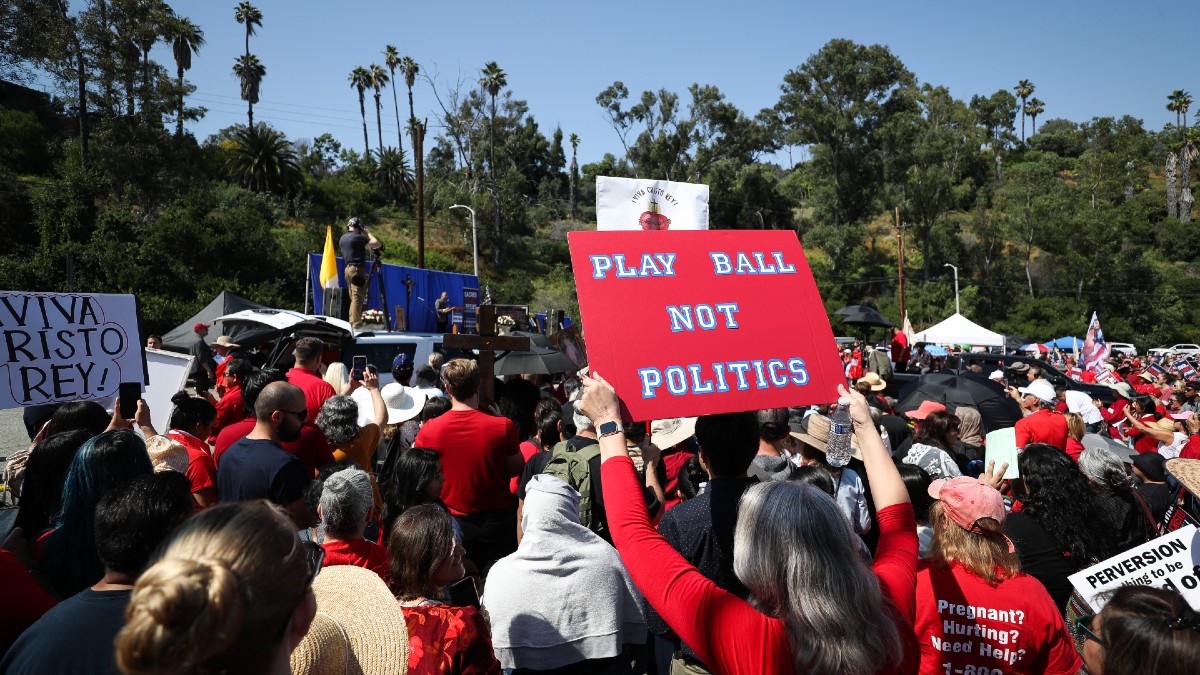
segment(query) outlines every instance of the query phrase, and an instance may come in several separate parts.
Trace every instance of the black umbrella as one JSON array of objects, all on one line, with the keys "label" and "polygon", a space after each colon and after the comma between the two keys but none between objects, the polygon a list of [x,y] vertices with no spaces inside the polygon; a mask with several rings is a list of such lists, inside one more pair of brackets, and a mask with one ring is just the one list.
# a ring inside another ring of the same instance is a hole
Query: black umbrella
[{"label": "black umbrella", "polygon": [[875,309],[871,307],[863,305],[851,305],[838,310],[834,313],[840,317],[843,324],[853,325],[894,327],[894,324]]},{"label": "black umbrella", "polygon": [[552,344],[549,337],[540,333],[529,332],[525,331],[510,331],[508,335],[516,337],[526,337],[530,339],[531,346],[540,347],[551,348]]},{"label": "black umbrella", "polygon": [[498,359],[495,364],[495,375],[552,374],[574,371],[579,368],[571,359],[561,352],[555,349],[532,344],[529,351],[513,351]]},{"label": "black umbrella", "polygon": [[904,387],[900,395],[900,402],[895,409],[898,414],[918,409],[923,401],[932,401],[944,404],[951,413],[959,406],[967,406],[979,409],[985,432],[1013,426],[1023,416],[1016,401],[1009,396],[1001,386],[980,375],[935,372],[924,375]]}]

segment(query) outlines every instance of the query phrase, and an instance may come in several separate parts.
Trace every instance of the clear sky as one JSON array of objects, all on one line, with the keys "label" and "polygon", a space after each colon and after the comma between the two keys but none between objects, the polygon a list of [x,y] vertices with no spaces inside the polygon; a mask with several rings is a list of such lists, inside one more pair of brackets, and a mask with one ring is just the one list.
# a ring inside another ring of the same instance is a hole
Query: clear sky
[{"label": "clear sky", "polygon": [[[574,0],[436,1],[420,3],[395,1],[255,0],[265,19],[250,45],[267,69],[254,119],[270,122],[295,140],[331,133],[350,148],[362,149],[357,97],[346,78],[355,65],[383,64],[382,50],[388,43],[414,58],[441,91],[460,79],[473,85],[484,62],[495,59],[506,71],[513,96],[529,101],[530,110],[547,136],[557,125],[580,136],[579,158],[581,165],[622,149],[594,97],[615,80],[623,80],[635,98],[643,89],[667,88],[683,94],[692,82],[714,84],[750,116],[777,101],[783,76],[834,37],[887,45],[922,82],[947,86],[955,97],[965,100],[1030,79],[1047,107],[1039,122],[1058,117],[1082,122],[1096,116],[1135,115],[1153,130],[1175,119],[1164,107],[1168,93],[1179,87],[1200,95],[1200,79],[1190,27],[1200,20],[1200,1],[1018,0],[1003,3],[968,0],[876,0],[836,1],[604,3]],[[207,40],[187,77],[199,87],[191,102],[208,108],[207,117],[189,127],[201,139],[223,127],[245,121],[245,109],[231,65],[244,48],[244,28],[233,20],[235,0],[168,0],[175,10],[199,24]],[[417,114],[428,116],[431,137],[437,134],[438,106],[423,77],[414,90]],[[385,143],[396,136],[390,91],[384,91]],[[169,49],[159,46],[156,57],[174,71]],[[374,146],[373,102],[368,94],[367,107]],[[406,106],[401,83],[401,111]]]}]

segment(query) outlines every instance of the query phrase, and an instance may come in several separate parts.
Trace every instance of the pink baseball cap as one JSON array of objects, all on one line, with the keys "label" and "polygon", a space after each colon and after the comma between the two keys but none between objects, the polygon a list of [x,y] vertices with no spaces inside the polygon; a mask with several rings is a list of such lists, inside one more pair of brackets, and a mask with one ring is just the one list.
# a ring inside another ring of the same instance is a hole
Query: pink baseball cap
[{"label": "pink baseball cap", "polygon": [[932,481],[928,489],[928,494],[935,499],[940,500],[944,511],[948,517],[965,530],[977,532],[977,522],[983,518],[991,518],[1000,524],[1004,523],[1006,516],[1003,498],[996,489],[971,477],[960,477],[951,479],[940,479]]},{"label": "pink baseball cap", "polygon": [[926,400],[921,403],[918,409],[904,413],[909,418],[917,420],[924,420],[931,412],[946,411],[946,406],[940,403]]},{"label": "pink baseball cap", "polygon": [[1169,416],[1173,419],[1182,421],[1194,417],[1195,413],[1191,411],[1184,411],[1179,413],[1174,413]]}]

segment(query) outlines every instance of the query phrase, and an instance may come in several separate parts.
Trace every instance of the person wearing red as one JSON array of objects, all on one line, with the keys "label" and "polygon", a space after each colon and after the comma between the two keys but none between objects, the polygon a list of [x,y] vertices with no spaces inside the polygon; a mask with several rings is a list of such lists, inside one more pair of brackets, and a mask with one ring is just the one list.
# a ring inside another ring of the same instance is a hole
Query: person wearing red
[{"label": "person wearing red", "polygon": [[216,465],[205,438],[209,437],[216,418],[216,410],[207,400],[191,396],[184,392],[178,392],[171,399],[174,409],[169,422],[170,428],[166,436],[185,447],[188,454],[188,466],[185,474],[192,483],[192,495],[199,510],[217,503]]},{"label": "person wearing red", "polygon": [[1200,415],[1194,414],[1187,418],[1184,423],[1189,437],[1181,449],[1179,457],[1187,459],[1200,459]]},{"label": "person wearing red", "polygon": [[1160,418],[1154,399],[1147,395],[1136,395],[1123,411],[1128,422],[1126,429],[1126,436],[1133,440],[1133,446],[1136,453],[1154,452],[1158,450],[1159,441],[1168,439],[1174,434],[1168,433],[1162,434],[1162,439],[1152,427],[1156,426]]},{"label": "person wearing red", "polygon": [[[223,429],[217,436],[212,457],[219,467],[223,454],[230,446],[246,436],[254,429],[256,422],[253,408],[262,389],[274,382],[286,382],[283,372],[276,369],[262,369],[248,378],[242,393],[246,405],[245,418]],[[299,457],[305,466],[307,476],[315,476],[319,468],[334,463],[333,448],[323,432],[313,424],[306,422],[301,426],[299,439],[295,441],[285,441],[280,444],[285,451]]]},{"label": "person wearing red", "polygon": [[216,420],[208,440],[210,444],[215,441],[216,435],[225,428],[245,418],[246,407],[242,392],[242,388],[247,378],[253,371],[253,366],[245,359],[232,358],[225,361],[219,366],[218,382],[223,385],[224,392],[216,404]]},{"label": "person wearing red", "polygon": [[984,477],[933,480],[927,491],[937,501],[929,511],[934,537],[930,566],[917,574],[915,630],[921,649],[920,675],[937,675],[974,671],[1008,675],[1073,675],[1082,663],[1063,621],[1062,613],[1039,581],[1020,571],[1020,559],[1002,530],[1006,514],[1002,495]]},{"label": "person wearing red", "polygon": [[319,374],[324,346],[318,338],[305,337],[297,340],[294,349],[295,365],[286,374],[288,382],[300,388],[304,393],[307,409],[306,422],[313,423],[323,404],[336,393],[331,385],[323,380]]},{"label": "person wearing red", "polygon": [[670,627],[715,672],[734,674],[789,673],[914,673],[917,667],[918,647],[912,625],[915,612],[915,579],[918,543],[913,509],[903,482],[871,420],[866,400],[856,392],[839,385],[839,395],[850,398],[854,431],[874,495],[880,534],[873,567],[861,561],[842,513],[830,495],[807,483],[772,481],[750,487],[742,499],[735,534],[734,571],[750,592],[753,604],[719,588],[676,552],[651,524],[640,485],[624,442],[618,397],[610,385],[598,376],[585,379],[581,411],[594,420],[600,436],[604,495],[614,542],[637,586]]},{"label": "person wearing red", "polygon": [[1023,448],[1030,443],[1045,443],[1065,451],[1068,435],[1066,418],[1060,413],[1055,412],[1054,408],[1057,402],[1057,396],[1053,386],[1043,378],[1030,382],[1028,386],[1016,390],[1022,397],[1022,406],[1027,412],[1026,416],[1016,423],[1016,447]]},{"label": "person wearing red", "polygon": [[910,350],[908,338],[901,328],[894,327],[892,338],[890,344],[890,357],[894,372],[904,372],[907,367],[907,363],[910,358]]},{"label": "person wearing red", "polygon": [[322,567],[338,565],[352,565],[369,569],[377,573],[384,580],[388,579],[390,560],[385,547],[364,538],[364,533],[374,511],[373,485],[370,476],[359,468],[350,467],[329,475],[323,484],[318,507],[318,515],[324,527],[325,538],[321,545],[326,552]]},{"label": "person wearing red", "polygon": [[524,461],[519,449],[520,441],[515,425],[510,419],[478,411],[481,376],[477,363],[466,359],[453,359],[443,367],[442,378],[452,403],[450,411],[426,423],[418,433],[413,446],[437,450],[442,454],[444,481],[442,499],[463,530],[463,543],[471,559],[481,571],[486,571],[490,564],[516,550],[516,505],[509,489],[509,478],[520,474]]},{"label": "person wearing red", "polygon": [[1123,381],[1115,384],[1108,384],[1115,394],[1115,398],[1112,404],[1106,407],[1097,404],[1104,422],[1108,425],[1109,437],[1120,441],[1126,437],[1122,429],[1127,428],[1126,417],[1124,409],[1135,394],[1131,386]]}]

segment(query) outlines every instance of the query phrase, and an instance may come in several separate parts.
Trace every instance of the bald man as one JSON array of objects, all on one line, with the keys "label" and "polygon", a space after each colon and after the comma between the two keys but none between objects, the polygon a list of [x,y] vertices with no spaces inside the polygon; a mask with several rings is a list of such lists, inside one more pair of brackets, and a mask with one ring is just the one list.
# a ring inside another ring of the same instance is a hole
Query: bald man
[{"label": "bald man", "polygon": [[234,501],[266,499],[285,508],[298,528],[311,526],[311,518],[303,502],[303,493],[309,480],[301,458],[284,450],[280,443],[297,441],[307,414],[304,392],[298,387],[286,382],[273,382],[263,389],[255,403],[255,426],[247,436],[229,446],[222,456],[218,469],[218,501]]}]

